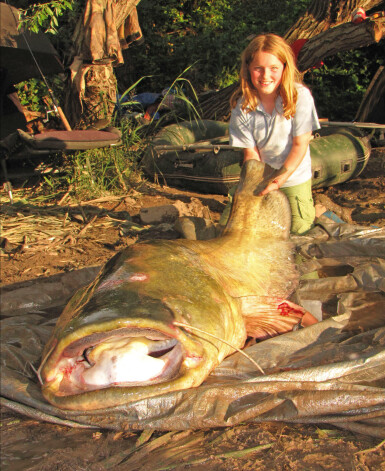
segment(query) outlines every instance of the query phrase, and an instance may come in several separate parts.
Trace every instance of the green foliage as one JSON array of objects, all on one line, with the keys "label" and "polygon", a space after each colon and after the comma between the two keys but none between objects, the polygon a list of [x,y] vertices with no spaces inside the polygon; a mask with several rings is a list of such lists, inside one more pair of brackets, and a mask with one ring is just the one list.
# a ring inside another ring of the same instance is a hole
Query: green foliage
[{"label": "green foliage", "polygon": [[44,112],[44,102],[42,98],[46,96],[48,92],[47,88],[42,80],[36,79],[31,79],[21,83],[16,86],[21,104],[29,109],[34,112]]},{"label": "green foliage", "polygon": [[117,147],[96,149],[92,151],[79,152],[75,154],[69,162],[67,177],[68,182],[72,189],[72,193],[79,198],[84,199],[106,195],[123,193],[128,191],[128,188],[133,187],[137,172],[136,153],[122,145],[122,148]]},{"label": "green foliage", "polygon": [[122,133],[122,144],[118,146],[100,148],[77,152],[63,156],[64,161],[61,165],[59,175],[45,176],[40,188],[40,192],[50,199],[55,201],[64,191],[77,199],[89,199],[97,197],[123,193],[136,186],[140,180],[140,173],[138,167],[138,162],[144,143],[142,132],[143,126],[133,121],[126,121],[121,124],[120,129]]},{"label": "green foliage", "polygon": [[240,53],[247,43],[249,35],[265,31],[273,31],[282,35],[306,8],[309,0],[295,1],[283,0],[276,2],[265,0],[208,0],[204,1],[192,0],[160,0],[156,2],[141,0],[138,6],[139,18],[146,42],[144,47],[128,49],[126,65],[117,71],[118,78],[123,87],[136,81],[139,76],[150,75],[154,78],[147,85],[147,91],[159,91],[172,81],[172,77],[193,64],[188,77],[199,92],[208,89],[224,87],[236,81],[238,73]]},{"label": "green foliage", "polygon": [[[50,93],[44,81],[40,79],[34,78],[16,85],[18,95],[22,105],[27,107],[30,111],[44,113],[49,110],[53,110],[54,107]],[[64,93],[64,82],[57,76],[51,77],[50,82],[51,89],[55,91],[55,97],[60,103],[60,99]]]},{"label": "green foliage", "polygon": [[376,72],[379,66],[383,64],[383,58],[385,55],[385,49],[384,44],[380,45],[375,44],[363,50],[359,49],[338,54],[325,60],[325,65],[319,69],[309,71],[305,76],[305,81],[312,91],[319,116],[334,121],[352,121],[357,113],[359,105],[371,80]]},{"label": "green foliage", "polygon": [[[241,53],[251,35],[263,32],[273,32],[283,35],[304,12],[311,0],[292,1],[242,0],[160,0],[155,4],[149,0],[141,0],[138,7],[139,18],[146,42],[144,47],[128,49],[126,60],[126,65],[117,70],[118,83],[122,86],[135,82],[140,75],[151,75],[152,79],[141,84],[138,91],[160,92],[176,73],[194,63],[189,72],[188,76],[198,93],[206,90],[223,88],[237,81]],[[379,44],[345,53],[326,60],[323,68],[308,72],[305,76],[305,81],[313,91],[320,116],[335,120],[352,121],[366,89],[385,55],[383,40]]]},{"label": "green foliage", "polygon": [[[116,69],[119,91],[125,90],[138,82],[134,89],[138,93],[143,91],[159,93],[171,83],[178,74],[187,69],[185,77],[198,93],[211,89],[223,88],[237,81],[241,53],[251,35],[269,31],[283,35],[306,9],[310,0],[228,0],[141,0],[138,7],[139,18],[146,42],[144,46],[130,48],[124,52],[126,64]],[[378,66],[385,55],[383,40],[379,44],[342,54],[326,60],[323,68],[308,72],[305,76],[305,81],[312,89],[320,116],[335,120],[352,120],[364,93]],[[84,1],[54,0],[28,7],[28,0],[16,0],[14,5],[26,9],[26,24],[32,28],[44,28],[52,32],[59,32],[54,37],[54,45],[68,66],[72,31],[84,5]],[[40,87],[32,83],[29,95],[33,107],[38,107],[36,96],[41,99]],[[147,80],[141,80],[145,75]]]},{"label": "green foliage", "polygon": [[[83,2],[73,2],[69,0],[54,0],[43,3],[30,4],[27,0],[15,0],[12,5],[20,9],[21,13],[20,25],[26,29],[35,32],[43,31],[51,34],[50,40],[60,55],[63,63],[66,64],[71,44],[71,39],[74,27],[81,10],[84,6]],[[34,78],[16,85],[21,103],[31,111],[44,113],[45,111],[54,109],[51,96],[43,79],[38,78]],[[62,76],[45,77],[59,105],[62,105],[62,99],[65,93],[65,83]]]},{"label": "green foliage", "polygon": [[50,39],[59,54],[64,65],[67,66],[70,59],[72,42],[72,38],[76,23],[81,15],[85,5],[85,1],[57,0],[53,0],[45,2],[31,4],[30,0],[14,0],[12,5],[20,10],[21,14],[20,24],[26,29],[35,32],[40,31],[50,33]]},{"label": "green foliage", "polygon": [[[117,115],[115,125],[120,129],[122,136],[122,144],[117,146],[95,149],[64,155],[64,163],[61,167],[59,176],[50,177],[45,176],[41,191],[47,195],[47,198],[56,199],[59,193],[64,191],[79,199],[85,199],[127,192],[129,188],[136,187],[141,181],[139,163],[141,157],[145,149],[150,143],[152,135],[156,132],[165,124],[187,119],[200,119],[193,102],[185,93],[183,89],[188,87],[192,96],[197,99],[195,91],[188,80],[181,73],[172,83],[159,105],[161,107],[167,101],[168,93],[172,92],[179,105],[163,114],[159,120],[154,119],[149,123],[129,117]],[[121,97],[122,101],[129,96],[129,99],[121,103],[121,110],[138,105],[134,98],[136,86],[149,77],[143,77],[125,91]]]},{"label": "green foliage", "polygon": [[23,12],[20,25],[31,31],[36,33],[42,30],[48,33],[57,34],[59,24],[58,20],[66,10],[72,10],[73,8],[72,2],[68,0],[52,0],[46,3],[40,3],[29,5]]}]

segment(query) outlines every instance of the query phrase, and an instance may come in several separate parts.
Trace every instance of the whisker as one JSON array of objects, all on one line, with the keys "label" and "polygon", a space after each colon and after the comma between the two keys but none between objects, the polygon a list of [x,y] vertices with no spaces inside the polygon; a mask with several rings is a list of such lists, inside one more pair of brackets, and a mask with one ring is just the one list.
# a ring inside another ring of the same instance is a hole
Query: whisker
[{"label": "whisker", "polygon": [[40,369],[38,370],[36,370],[36,369],[31,362],[28,362],[31,368],[36,375],[41,386],[42,384],[43,386],[43,381],[42,381],[40,373]]},{"label": "whisker", "polygon": [[240,349],[229,342],[219,337],[193,326],[179,322],[175,321],[174,320],[173,325],[185,328],[187,330],[194,330],[201,333],[220,341],[226,344],[237,351],[248,359],[261,373],[265,375],[265,373],[263,369],[259,366],[257,362],[250,357],[250,356]]}]

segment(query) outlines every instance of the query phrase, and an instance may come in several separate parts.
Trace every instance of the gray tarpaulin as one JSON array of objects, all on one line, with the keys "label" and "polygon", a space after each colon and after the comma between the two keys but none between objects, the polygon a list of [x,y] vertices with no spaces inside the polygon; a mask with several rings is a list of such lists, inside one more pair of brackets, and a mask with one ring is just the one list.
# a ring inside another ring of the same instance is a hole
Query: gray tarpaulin
[{"label": "gray tarpaulin", "polygon": [[[328,222],[327,218],[320,218],[320,224],[309,236],[293,238],[303,262],[299,267],[304,276],[294,296],[295,301],[322,317],[323,321],[313,326],[258,343],[246,349],[247,353],[257,361],[266,374],[259,373],[251,362],[238,353],[226,359],[200,387],[162,395],[116,407],[94,411],[64,411],[50,405],[43,399],[34,369],[38,367],[42,349],[63,306],[76,289],[92,280],[98,269],[94,267],[52,277],[4,287],[1,302],[1,387],[2,403],[9,408],[34,418],[76,426],[96,426],[114,430],[150,428],[160,430],[175,430],[230,426],[243,422],[277,421],[303,423],[326,423],[379,437],[385,436],[385,228],[370,228]],[[317,279],[305,275],[315,271],[320,275]]]}]

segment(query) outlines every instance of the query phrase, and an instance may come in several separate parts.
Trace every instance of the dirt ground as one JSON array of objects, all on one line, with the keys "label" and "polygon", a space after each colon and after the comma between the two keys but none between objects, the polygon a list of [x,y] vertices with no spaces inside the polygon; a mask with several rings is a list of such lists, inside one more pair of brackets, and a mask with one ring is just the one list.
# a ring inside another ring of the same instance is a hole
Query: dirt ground
[{"label": "dirt ground", "polygon": [[[385,446],[377,439],[341,430],[330,426],[294,425],[280,423],[242,424],[230,429],[222,429],[164,433],[136,432],[116,432],[75,429],[39,422],[20,416],[3,407],[0,426],[1,440],[1,470],[25,470],[103,470],[107,469],[128,470],[198,470],[202,469],[219,470],[385,470]],[[140,218],[140,210],[151,207],[174,204],[190,215],[210,217],[213,222],[217,222],[228,198],[221,195],[208,195],[170,188],[144,181],[138,188],[119,198],[105,198],[84,202],[74,202],[65,194],[60,196],[55,204],[34,203],[32,187],[31,198],[26,197],[25,189],[14,189],[15,204],[10,205],[6,192],[2,191],[1,285],[8,285],[94,265],[101,265],[120,249],[138,240],[158,238],[178,238],[179,234],[174,228],[171,220],[158,224],[143,225]],[[333,187],[314,191],[315,200],[323,204],[345,221],[363,225],[385,226],[385,147],[373,149],[367,167],[358,178]]]}]

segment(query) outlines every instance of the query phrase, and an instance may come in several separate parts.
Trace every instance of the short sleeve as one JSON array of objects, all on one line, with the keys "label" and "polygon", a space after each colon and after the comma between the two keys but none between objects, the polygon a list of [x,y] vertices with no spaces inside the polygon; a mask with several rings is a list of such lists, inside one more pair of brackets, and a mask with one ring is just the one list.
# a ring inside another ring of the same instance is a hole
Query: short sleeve
[{"label": "short sleeve", "polygon": [[314,100],[309,89],[301,85],[298,88],[298,97],[296,105],[296,111],[295,115],[293,119],[293,136],[299,136],[315,130],[320,128],[317,112],[315,107]]},{"label": "short sleeve", "polygon": [[232,109],[231,116],[229,126],[230,145],[241,148],[255,148],[255,141],[253,135],[253,131],[252,118],[250,113],[245,113],[241,108],[239,101],[235,108]]}]

